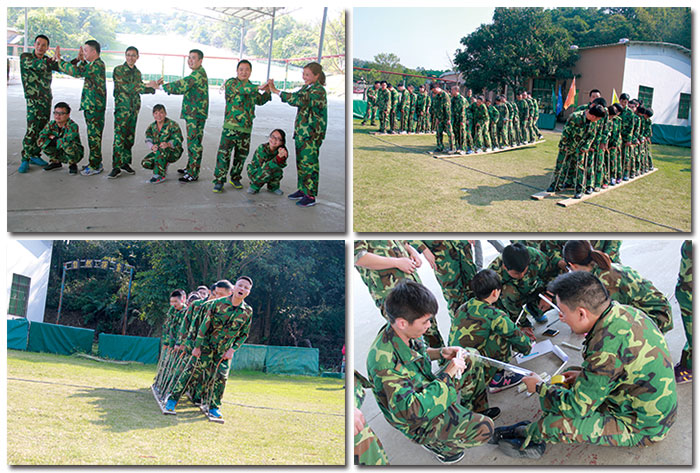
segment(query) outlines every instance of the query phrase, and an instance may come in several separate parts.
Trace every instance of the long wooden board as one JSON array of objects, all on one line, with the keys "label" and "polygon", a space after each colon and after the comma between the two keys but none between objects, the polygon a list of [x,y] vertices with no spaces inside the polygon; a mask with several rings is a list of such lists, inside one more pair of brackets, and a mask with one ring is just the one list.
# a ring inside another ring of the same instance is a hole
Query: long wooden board
[{"label": "long wooden board", "polygon": [[435,133],[436,132],[420,133],[381,133],[377,131],[373,131],[368,133],[371,135],[380,136],[411,136],[430,135],[434,135]]},{"label": "long wooden board", "polygon": [[440,154],[432,152],[427,153],[436,158],[449,158],[469,156],[482,156],[486,155],[499,153],[524,148],[530,147],[546,141],[547,140],[538,140],[538,141],[517,146],[485,152],[466,154]]}]

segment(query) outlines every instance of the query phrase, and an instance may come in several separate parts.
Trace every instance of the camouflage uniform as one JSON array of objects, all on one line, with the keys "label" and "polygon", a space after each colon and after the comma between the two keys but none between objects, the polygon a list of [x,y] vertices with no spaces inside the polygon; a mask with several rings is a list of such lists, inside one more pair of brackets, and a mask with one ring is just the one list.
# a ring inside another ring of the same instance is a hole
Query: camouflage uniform
[{"label": "camouflage uniform", "polygon": [[286,158],[280,158],[278,154],[278,150],[271,151],[268,143],[259,146],[247,167],[247,171],[250,182],[250,188],[254,190],[260,190],[266,183],[270,192],[280,188],[280,183],[283,176],[283,170],[286,166]]},{"label": "camouflage uniform", "polygon": [[484,102],[480,105],[476,105],[473,108],[474,132],[474,149],[482,149],[491,148],[491,142],[489,134],[490,123],[488,109]]},{"label": "camouflage uniform", "polygon": [[626,106],[621,115],[621,130],[622,152],[622,170],[623,178],[629,178],[634,160],[634,141],[635,113],[629,108]]},{"label": "camouflage uniform", "polygon": [[208,79],[205,69],[201,67],[192,70],[191,74],[179,80],[162,85],[163,90],[170,95],[183,95],[180,119],[186,120],[187,146],[189,158],[186,170],[187,174],[196,179],[199,177],[203,149],[202,144],[205,123],[208,117],[209,97]]},{"label": "camouflage uniform", "polygon": [[590,154],[591,158],[589,165],[589,169],[586,170],[587,176],[587,187],[591,187],[599,190],[604,182],[605,184],[609,179],[609,164],[605,162],[606,152],[602,146],[607,144],[612,130],[612,125],[608,117],[607,108],[604,116],[595,122],[596,134],[593,143],[593,150]]},{"label": "camouflage uniform", "polygon": [[530,106],[531,118],[531,133],[532,141],[536,141],[536,140],[541,134],[537,124],[539,116],[539,101],[533,97],[528,97],[528,101],[530,102],[531,108]]},{"label": "camouflage uniform", "polygon": [[[483,365],[467,357],[465,370],[460,380],[454,379],[444,372],[432,374],[431,363],[423,339],[412,339],[409,346],[400,339],[391,326],[387,325],[380,330],[369,351],[367,361],[367,370],[378,405],[389,423],[418,444],[429,446],[447,456],[456,455],[468,447],[481,445],[488,441],[493,432],[493,420],[479,413],[488,408],[487,393]],[[461,397],[458,403],[458,393]]]},{"label": "camouflage uniform", "polygon": [[80,108],[84,113],[87,130],[89,153],[89,168],[98,169],[102,166],[102,138],[105,120],[106,99],[106,87],[105,64],[99,57],[92,62],[74,60],[72,64],[62,59],[58,65],[60,71],[74,77],[85,78],[81,96]]},{"label": "camouflage uniform", "polygon": [[681,261],[678,280],[675,290],[675,294],[679,304],[686,337],[686,343],[683,349],[681,360],[681,367],[692,370],[692,325],[693,320],[692,297],[693,276],[692,273],[692,240],[685,240],[681,247]]},{"label": "camouflage uniform", "polygon": [[391,131],[395,132],[398,130],[400,122],[399,112],[399,108],[401,100],[401,93],[395,88],[390,89],[391,97],[390,122],[390,127]]},{"label": "camouflage uniform", "polygon": [[[397,268],[393,268],[381,270],[373,270],[355,265],[357,270],[384,318],[388,320],[385,311],[384,302],[387,296],[401,279],[410,279],[420,283],[421,281],[417,273],[407,274]],[[365,254],[370,253],[385,257],[400,258],[410,258],[410,254],[403,245],[406,241],[400,240],[355,240],[354,245],[355,264]],[[424,336],[431,347],[443,347],[444,343],[437,327],[437,322],[433,321],[430,328]]]},{"label": "camouflage uniform", "polygon": [[492,105],[487,107],[489,115],[489,119],[490,127],[489,131],[490,137],[490,142],[494,148],[498,147],[498,122],[500,117],[500,113],[497,107]]},{"label": "camouflage uniform", "polygon": [[[47,123],[39,133],[36,142],[40,148],[50,159],[63,163],[74,164],[78,163],[83,157],[84,153],[84,149],[81,143],[78,124],[71,119],[68,119],[66,126],[62,128],[53,120]],[[49,137],[53,135],[53,140]]]},{"label": "camouflage uniform", "polygon": [[20,55],[20,70],[26,104],[27,129],[23,141],[21,156],[22,161],[28,161],[33,157],[40,157],[41,147],[37,142],[41,131],[50,120],[52,99],[51,85],[52,77],[52,71],[58,71],[58,66],[56,62],[46,56],[39,58],[32,52],[25,52]]},{"label": "camouflage uniform", "polygon": [[136,66],[130,67],[125,63],[114,68],[113,72],[114,92],[114,135],[112,163],[113,168],[117,169],[126,164],[130,165],[132,161],[132,150],[137,120],[141,104],[140,94],[155,94],[155,89],[147,86],[143,83],[141,73]]},{"label": "camouflage uniform", "polygon": [[367,107],[365,115],[362,120],[363,126],[369,119],[371,127],[375,125],[375,120],[377,116],[377,97],[379,89],[375,90],[374,86],[367,89],[366,99],[367,101]]},{"label": "camouflage uniform", "polygon": [[536,442],[588,443],[611,446],[647,446],[664,438],[676,418],[677,400],[672,361],[665,340],[657,328],[645,314],[632,307],[620,305],[613,302],[585,336],[582,371],[571,388],[542,384],[538,392],[543,415],[538,421],[528,425],[525,446],[530,440]]},{"label": "camouflage uniform", "polygon": [[453,129],[451,121],[452,117],[451,106],[451,100],[449,94],[442,89],[433,99],[431,107],[434,111],[434,114],[436,126],[436,138],[438,150],[443,150],[443,133],[446,133],[449,141],[449,150],[454,150],[454,142]]},{"label": "camouflage uniform", "polygon": [[595,123],[589,121],[584,110],[571,114],[562,132],[559,144],[559,150],[551,185],[558,191],[564,186],[568,185],[569,179],[573,179],[578,188],[582,190],[585,183],[586,159],[595,137],[594,128]]},{"label": "camouflage uniform", "polygon": [[507,102],[509,109],[509,115],[511,120],[509,128],[510,141],[513,146],[517,145],[522,144],[523,140],[520,129],[520,121],[518,108],[514,102]]},{"label": "camouflage uniform", "polygon": [[409,91],[410,102],[409,106],[408,117],[408,132],[415,133],[417,124],[416,115],[417,97],[417,93]]},{"label": "camouflage uniform", "polygon": [[511,145],[509,134],[510,122],[510,111],[507,103],[502,103],[496,106],[499,112],[496,133],[496,139],[493,145],[503,148]]},{"label": "camouflage uniform", "polygon": [[298,108],[295,121],[294,134],[298,180],[297,187],[308,196],[315,197],[318,192],[319,168],[319,150],[325,137],[327,126],[327,104],[326,91],[320,83],[316,82],[310,85],[306,85],[295,93],[280,92],[281,101]]},{"label": "camouflage uniform", "polygon": [[417,123],[415,132],[420,133],[425,133],[429,131],[428,117],[429,113],[428,108],[429,98],[426,92],[420,93],[420,91],[417,95],[416,104],[416,119]]},{"label": "camouflage uniform", "polygon": [[645,279],[636,271],[629,267],[614,263],[610,271],[605,271],[596,265],[591,272],[600,279],[608,290],[611,299],[623,304],[632,306],[642,311],[653,320],[661,331],[665,333],[673,328],[672,310],[669,302],[664,295],[649,281]]},{"label": "camouflage uniform", "polygon": [[409,125],[410,103],[411,100],[409,90],[405,88],[400,94],[400,100],[399,104],[400,114],[400,131],[410,132]]},{"label": "camouflage uniform", "polygon": [[[511,348],[520,353],[527,354],[531,351],[530,339],[520,331],[507,314],[493,306],[479,299],[472,298],[460,307],[452,322],[449,338],[449,346],[457,346],[473,348],[483,355],[500,361],[509,362],[511,358]],[[488,384],[499,370],[495,367],[487,367],[485,374],[485,380]]]},{"label": "camouflage uniform", "polygon": [[[368,424],[365,424],[364,428],[354,436],[354,465],[389,465],[388,459],[381,442]],[[360,409],[365,397],[365,389],[371,389],[371,383],[356,371],[354,372],[354,401],[356,409]]]},{"label": "camouflage uniform", "polygon": [[437,268],[435,274],[442,288],[443,295],[448,303],[449,314],[451,319],[455,316],[460,306],[473,296],[469,285],[477,270],[476,266],[473,261],[472,248],[471,243],[466,240],[419,240],[412,243],[421,253],[428,249],[434,254]]},{"label": "camouflage uniform", "polygon": [[173,147],[163,149],[159,148],[156,152],[151,152],[144,157],[141,164],[143,168],[153,170],[155,175],[165,176],[167,171],[167,165],[176,161],[180,158],[183,152],[182,142],[183,138],[181,130],[179,126],[176,122],[165,117],[163,125],[159,131],[157,121],[150,124],[146,131],[146,143],[149,149],[154,145],[159,145],[166,142],[170,143]]},{"label": "camouflage uniform", "polygon": [[377,104],[379,117],[380,133],[386,133],[389,126],[389,117],[391,105],[391,92],[387,89],[382,89],[380,88],[377,93]]},{"label": "camouflage uniform", "polygon": [[610,168],[609,177],[611,181],[623,178],[622,167],[621,144],[622,146],[621,133],[622,119],[620,115],[618,115],[610,119],[611,127],[610,134],[608,140],[608,160],[610,164]]},{"label": "camouflage uniform", "polygon": [[[210,306],[216,299],[209,299],[207,300],[196,300],[190,305],[182,318],[182,322],[179,329],[180,339],[186,353],[190,354],[194,346],[198,334],[198,330],[204,317]],[[204,377],[205,373],[200,363],[197,363],[194,367],[193,372],[190,376],[189,390],[194,401],[197,402],[201,401],[202,393],[205,381]]]},{"label": "camouflage uniform", "polygon": [[529,143],[531,139],[529,127],[529,104],[523,99],[519,99],[521,100],[516,100],[516,104],[518,111],[520,122],[520,132],[523,143]]},{"label": "camouflage uniform", "polygon": [[459,94],[451,98],[451,104],[452,122],[455,145],[457,150],[466,150],[472,146],[471,137],[467,130],[466,108],[469,106],[467,105],[466,98]]},{"label": "camouflage uniform", "polygon": [[590,242],[593,248],[609,255],[613,263],[620,263],[620,249],[622,242],[621,240],[591,240]]},{"label": "camouflage uniform", "polygon": [[522,244],[539,250],[545,257],[547,261],[545,276],[545,280],[551,280],[563,272],[559,267],[559,263],[563,258],[563,248],[567,241],[565,240],[512,240],[512,244],[518,242]]},{"label": "camouflage uniform", "polygon": [[234,160],[230,170],[231,181],[240,180],[245,162],[249,153],[251,133],[255,114],[255,105],[262,106],[272,100],[270,91],[260,94],[257,87],[248,80],[242,81],[237,78],[229,78],[225,83],[226,110],[217,157],[213,183],[224,183],[228,172],[231,159],[231,153],[233,149]]}]

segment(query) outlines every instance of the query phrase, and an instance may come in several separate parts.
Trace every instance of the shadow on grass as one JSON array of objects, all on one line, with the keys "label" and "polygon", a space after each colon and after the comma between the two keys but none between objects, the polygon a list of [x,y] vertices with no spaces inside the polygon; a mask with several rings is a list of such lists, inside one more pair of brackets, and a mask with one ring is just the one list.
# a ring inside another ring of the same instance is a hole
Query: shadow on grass
[{"label": "shadow on grass", "polygon": [[[433,151],[435,145],[431,146],[397,143],[396,145],[392,144],[383,144],[376,146],[355,146],[354,148],[355,152],[360,151],[375,153],[409,155],[416,155],[425,158],[430,158],[429,153]],[[405,149],[401,147],[405,145]]]},{"label": "shadow on grass", "polygon": [[[548,173],[543,175],[535,175],[516,178],[517,177],[503,176],[504,178],[516,180],[521,183],[503,181],[502,185],[492,186],[481,185],[472,189],[464,187],[460,190],[467,193],[459,198],[474,206],[487,206],[491,205],[495,202],[518,201],[531,201],[530,196],[547,188],[551,175]],[[534,187],[528,187],[519,183],[527,184]]]}]

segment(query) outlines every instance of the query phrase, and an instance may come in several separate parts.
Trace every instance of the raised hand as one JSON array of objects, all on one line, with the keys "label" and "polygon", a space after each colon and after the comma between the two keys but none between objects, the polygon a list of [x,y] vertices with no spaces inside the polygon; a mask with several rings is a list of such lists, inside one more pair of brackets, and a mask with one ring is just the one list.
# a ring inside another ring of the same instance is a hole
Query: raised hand
[{"label": "raised hand", "polygon": [[56,61],[60,61],[61,60],[60,47],[61,46],[56,46],[55,51],[54,58],[55,56]]},{"label": "raised hand", "polygon": [[84,59],[84,55],[83,46],[81,46],[79,50],[77,59],[80,61],[83,61]]}]

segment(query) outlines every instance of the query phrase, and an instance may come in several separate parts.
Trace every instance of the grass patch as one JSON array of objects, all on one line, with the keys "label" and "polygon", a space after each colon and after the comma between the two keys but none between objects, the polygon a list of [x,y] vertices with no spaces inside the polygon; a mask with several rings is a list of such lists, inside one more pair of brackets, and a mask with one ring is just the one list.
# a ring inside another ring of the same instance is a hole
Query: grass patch
[{"label": "grass patch", "polygon": [[177,416],[164,416],[160,412],[150,391],[156,365],[111,365],[75,357],[8,350],[7,460],[10,465],[267,465],[343,465],[345,461],[345,393],[343,380],[311,377],[268,375],[257,372],[231,372],[221,408],[226,424],[212,423],[184,398],[180,403]]},{"label": "grass patch", "polygon": [[[530,195],[548,187],[556,159],[560,134],[543,130],[546,142],[533,147],[489,155],[442,159],[435,159],[427,154],[435,148],[435,135],[374,136],[369,134],[375,127],[363,126],[355,119],[353,138],[353,191],[354,231],[361,232],[660,232],[674,231],[643,219],[689,232],[691,228],[691,151],[687,148],[652,145],[654,164],[659,170],[652,175],[568,208],[556,206],[557,199],[531,200]],[[532,187],[525,186],[497,176],[518,181]]]}]

